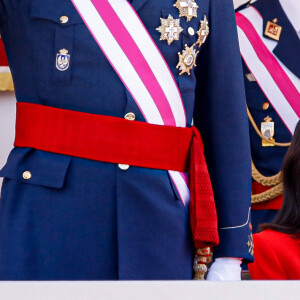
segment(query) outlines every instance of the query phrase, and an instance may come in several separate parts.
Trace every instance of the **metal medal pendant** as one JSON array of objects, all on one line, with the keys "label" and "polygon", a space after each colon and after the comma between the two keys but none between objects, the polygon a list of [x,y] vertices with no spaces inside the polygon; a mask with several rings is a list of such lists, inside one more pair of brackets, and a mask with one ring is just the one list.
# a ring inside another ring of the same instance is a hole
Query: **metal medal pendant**
[{"label": "metal medal pendant", "polygon": [[190,47],[189,48],[186,44],[185,46],[185,49],[180,53],[181,52],[178,53],[179,59],[179,61],[176,67],[177,68],[179,68],[180,72],[179,76],[180,75],[187,73],[189,76],[190,74],[190,70],[192,70],[196,65],[196,59],[199,52],[194,49],[194,45]]},{"label": "metal medal pendant", "polygon": [[[261,125],[261,132],[263,136],[267,139],[272,142],[275,142],[275,139],[273,138],[275,133],[275,124],[276,123],[272,122],[272,118],[269,117],[269,116],[264,119],[265,122],[262,122]],[[267,147],[274,146],[274,144],[272,143],[270,143],[266,140],[262,139],[262,145],[263,147]]]},{"label": "metal medal pendant", "polygon": [[161,18],[160,17],[161,25],[161,26],[155,29],[161,33],[160,41],[161,40],[167,40],[168,45],[169,45],[175,40],[179,40],[180,34],[183,30],[182,26],[181,28],[180,25],[180,19],[174,19],[170,14],[167,19]]},{"label": "metal medal pendant", "polygon": [[70,55],[68,54],[68,50],[62,48],[56,56],[56,68],[60,71],[65,71],[69,68],[70,64]]},{"label": "metal medal pendant", "polygon": [[196,43],[197,44],[198,44],[200,48],[205,42],[208,36],[210,31],[209,30],[208,21],[206,15],[204,16],[204,20],[200,21],[200,27],[198,31],[197,30],[198,39]]},{"label": "metal medal pendant", "polygon": [[177,0],[174,6],[179,9],[179,17],[186,17],[188,22],[189,21],[194,17],[197,17],[197,12],[198,6],[195,1],[196,0]]},{"label": "metal medal pendant", "polygon": [[281,34],[282,30],[282,26],[276,24],[278,20],[276,19],[275,18],[272,22],[270,21],[267,22],[266,28],[264,34],[269,37],[277,41],[279,41]]}]

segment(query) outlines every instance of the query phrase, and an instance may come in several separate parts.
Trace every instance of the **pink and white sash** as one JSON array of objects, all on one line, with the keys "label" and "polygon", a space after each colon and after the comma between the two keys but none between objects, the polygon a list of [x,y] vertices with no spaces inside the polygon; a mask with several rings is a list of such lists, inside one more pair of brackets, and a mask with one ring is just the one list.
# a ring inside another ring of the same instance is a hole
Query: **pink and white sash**
[{"label": "pink and white sash", "polygon": [[[97,43],[124,84],[140,109],[146,121],[152,124],[182,127],[186,127],[186,114],[181,95],[175,80],[165,60],[139,17],[127,0],[71,0]],[[184,205],[188,205],[190,198],[187,175],[179,172],[170,170],[169,173]]]},{"label": "pink and white sash", "polygon": [[263,19],[259,12],[252,6],[249,7],[236,14],[241,55],[249,69],[257,81],[260,87],[291,133],[293,134],[300,117],[300,79],[287,68],[272,52],[278,43],[263,36]]}]

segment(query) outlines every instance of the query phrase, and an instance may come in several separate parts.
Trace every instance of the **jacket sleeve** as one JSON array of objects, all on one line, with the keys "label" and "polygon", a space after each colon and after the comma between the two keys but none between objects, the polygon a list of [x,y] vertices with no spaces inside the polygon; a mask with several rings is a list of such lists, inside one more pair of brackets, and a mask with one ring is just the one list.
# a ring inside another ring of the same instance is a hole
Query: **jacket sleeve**
[{"label": "jacket sleeve", "polygon": [[202,46],[198,59],[196,71],[197,80],[196,99],[194,114],[194,122],[200,131],[204,144],[206,158],[212,182],[217,210],[219,227],[220,243],[214,250],[215,257],[237,257],[252,260],[251,250],[250,221],[251,177],[251,166],[249,132],[246,111],[246,102],[242,70],[241,58],[238,45],[237,33],[232,0],[211,0],[209,18],[210,34],[206,42]]}]

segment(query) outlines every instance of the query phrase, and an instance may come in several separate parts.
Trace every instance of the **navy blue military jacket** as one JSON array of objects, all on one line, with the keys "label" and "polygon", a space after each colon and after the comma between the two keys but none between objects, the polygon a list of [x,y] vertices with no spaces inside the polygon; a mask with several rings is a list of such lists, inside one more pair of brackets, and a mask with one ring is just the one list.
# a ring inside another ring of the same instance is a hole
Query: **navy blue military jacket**
[{"label": "navy blue military jacket", "polygon": [[[252,4],[259,12],[263,18],[263,28],[265,29],[268,21],[278,18],[278,23],[283,29],[278,43],[273,52],[287,68],[300,78],[300,59],[299,55],[300,49],[300,41],[296,31],[281,7],[279,0],[260,0]],[[291,141],[291,134],[271,104],[267,109],[263,109],[263,103],[270,103],[260,88],[256,81],[251,82],[244,76],[246,90],[247,104],[255,121],[260,129],[260,123],[268,116],[272,118],[275,124],[275,133],[274,137],[276,142],[287,143]],[[287,151],[287,147],[262,147],[261,139],[250,124],[250,131],[252,155],[253,160],[256,166],[261,173],[266,176],[272,176],[280,171],[284,155]],[[251,73],[243,62],[244,72],[245,75]],[[272,39],[268,36],[264,35],[265,38]]]},{"label": "navy blue military jacket", "polygon": [[[194,251],[190,231],[188,212],[179,199],[166,171],[131,167],[126,171],[119,169],[118,165],[39,151],[29,148],[15,148],[10,155],[7,163],[0,173],[5,179],[3,184],[0,217],[0,279],[191,279]],[[193,118],[203,137],[208,165],[213,185],[220,227],[220,245],[215,250],[216,257],[239,257],[251,260],[251,239],[249,227],[249,215],[251,180],[250,171],[250,150],[241,64],[238,46],[232,0],[198,0],[198,17],[187,22],[185,18],[181,18],[182,33],[179,40],[169,45],[164,41],[160,41],[160,34],[156,29],[160,24],[160,17],[180,17],[174,0],[133,0],[132,4],[165,58],[176,80],[182,95],[187,115],[187,126],[191,125]],[[133,99],[99,48],[70,0],[0,0],[1,32],[14,80],[17,100],[76,111],[124,118],[125,113],[134,112],[138,121],[145,121]],[[190,26],[196,32],[205,15],[209,18],[210,34],[199,55],[198,64],[189,77],[186,73],[180,76],[177,68],[178,56],[186,44],[191,45],[196,42],[198,36],[187,33]],[[70,68],[63,72],[56,69],[56,56],[62,48],[68,49],[70,57]],[[27,170],[32,174],[31,180],[23,180],[22,173]],[[65,25],[60,23],[60,16],[68,16],[69,20]],[[35,130],[28,125],[28,130]]]},{"label": "navy blue military jacket", "polygon": [[[278,25],[282,26],[282,32],[279,41],[273,51],[274,55],[293,73],[300,79],[300,40],[296,31],[281,7],[279,0],[259,0],[250,5],[255,7],[261,15],[263,19],[263,30],[265,30],[268,21],[278,18]],[[251,72],[243,61],[243,67],[247,104],[251,114],[259,129],[261,124],[268,115],[275,124],[275,133],[274,138],[276,142],[283,143],[290,143],[292,135],[280,117],[264,94],[256,81],[249,81],[246,75]],[[262,140],[250,123],[250,133],[251,153],[254,164],[260,173],[265,176],[272,176],[276,174],[280,171],[284,157],[288,148],[276,146],[272,147],[262,147]],[[258,224],[272,221],[277,211],[275,210],[256,210],[252,212],[253,226],[255,232]],[[264,35],[264,38],[271,39],[269,36]]]}]

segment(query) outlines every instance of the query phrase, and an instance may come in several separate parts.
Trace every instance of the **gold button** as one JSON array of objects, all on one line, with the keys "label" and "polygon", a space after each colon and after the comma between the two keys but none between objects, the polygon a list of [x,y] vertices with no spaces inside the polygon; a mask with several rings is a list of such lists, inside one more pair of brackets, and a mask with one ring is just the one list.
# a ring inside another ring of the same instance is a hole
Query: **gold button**
[{"label": "gold button", "polygon": [[23,178],[24,180],[28,180],[31,179],[32,175],[30,171],[27,171],[23,172]]},{"label": "gold button", "polygon": [[125,119],[132,121],[134,121],[136,118],[135,114],[131,112],[130,112],[125,115]]},{"label": "gold button", "polygon": [[66,16],[61,16],[60,19],[60,23],[63,24],[67,23],[69,20],[70,19]]},{"label": "gold button", "polygon": [[267,110],[269,108],[270,104],[267,102],[265,102],[262,107],[264,109],[262,110]]},{"label": "gold button", "polygon": [[129,165],[125,164],[118,164],[118,166],[121,170],[125,171],[129,169],[131,167]]},{"label": "gold button", "polygon": [[192,36],[195,34],[195,30],[191,27],[188,28],[188,33]]}]

